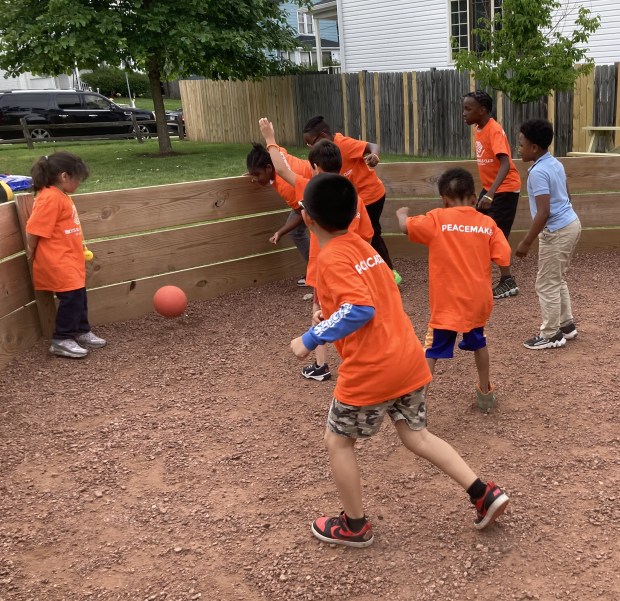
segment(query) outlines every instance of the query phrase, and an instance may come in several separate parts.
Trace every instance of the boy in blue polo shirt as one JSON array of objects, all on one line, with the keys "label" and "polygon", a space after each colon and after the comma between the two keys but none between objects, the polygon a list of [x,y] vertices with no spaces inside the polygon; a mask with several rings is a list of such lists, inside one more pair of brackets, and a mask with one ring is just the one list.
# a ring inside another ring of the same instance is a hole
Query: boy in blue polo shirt
[{"label": "boy in blue polo shirt", "polygon": [[519,136],[519,150],[523,162],[535,161],[528,171],[527,189],[533,222],[528,232],[518,246],[516,252],[517,257],[525,257],[537,236],[539,241],[539,252],[536,290],[541,307],[542,321],[539,334],[523,342],[526,348],[534,350],[560,347],[566,345],[566,340],[576,338],[577,332],[573,319],[570,296],[565,278],[581,232],[580,221],[571,204],[564,166],[547,151],[553,138],[553,125],[545,119],[533,119],[522,124]]}]

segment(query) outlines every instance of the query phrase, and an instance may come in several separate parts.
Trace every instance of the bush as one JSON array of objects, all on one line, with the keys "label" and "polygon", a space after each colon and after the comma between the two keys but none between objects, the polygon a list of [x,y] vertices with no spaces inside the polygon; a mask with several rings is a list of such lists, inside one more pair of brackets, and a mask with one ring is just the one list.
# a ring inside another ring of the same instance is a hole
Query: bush
[{"label": "bush", "polygon": [[[127,96],[127,85],[125,75],[125,71],[119,68],[105,67],[81,75],[82,80],[95,91],[98,89],[100,93],[108,97],[119,95],[123,96]],[[128,72],[128,78],[132,93],[136,96],[143,97],[150,97],[150,86],[148,78],[145,74],[133,72]]]}]

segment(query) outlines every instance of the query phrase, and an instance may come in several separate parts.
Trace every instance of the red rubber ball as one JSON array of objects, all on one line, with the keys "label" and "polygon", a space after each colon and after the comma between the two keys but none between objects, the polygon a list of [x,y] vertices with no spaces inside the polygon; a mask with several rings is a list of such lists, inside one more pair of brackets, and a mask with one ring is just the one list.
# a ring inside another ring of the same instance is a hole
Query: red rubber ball
[{"label": "red rubber ball", "polygon": [[154,308],[159,314],[165,317],[177,317],[183,313],[187,307],[188,302],[185,292],[181,289],[175,286],[165,286],[157,290],[153,299]]}]

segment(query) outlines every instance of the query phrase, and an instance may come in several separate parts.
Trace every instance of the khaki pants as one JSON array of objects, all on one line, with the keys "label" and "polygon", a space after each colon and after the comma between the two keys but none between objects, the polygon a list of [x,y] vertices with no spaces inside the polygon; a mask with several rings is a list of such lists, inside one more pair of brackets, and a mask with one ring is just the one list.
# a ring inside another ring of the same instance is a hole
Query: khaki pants
[{"label": "khaki pants", "polygon": [[572,257],[581,233],[581,226],[579,218],[563,228],[551,233],[546,227],[539,235],[539,253],[536,289],[540,304],[542,317],[541,336],[549,338],[556,334],[561,326],[565,326],[573,321],[570,296],[565,279]]}]

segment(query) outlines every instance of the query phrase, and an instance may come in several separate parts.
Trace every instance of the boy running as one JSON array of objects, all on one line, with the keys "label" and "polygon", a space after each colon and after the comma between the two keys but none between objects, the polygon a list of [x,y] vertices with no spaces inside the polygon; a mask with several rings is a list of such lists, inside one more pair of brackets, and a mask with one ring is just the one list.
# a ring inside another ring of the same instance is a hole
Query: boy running
[{"label": "boy running", "polygon": [[359,471],[354,449],[356,439],[369,437],[377,433],[386,414],[390,417],[404,445],[417,455],[425,458],[452,478],[467,491],[477,511],[475,527],[483,530],[505,511],[509,498],[495,483],[481,481],[452,447],[426,430],[426,411],[423,388],[432,378],[411,323],[403,308],[400,295],[391,271],[382,258],[368,243],[347,230],[356,213],[357,195],[350,181],[336,174],[319,174],[310,181],[304,193],[302,214],[311,232],[316,235],[320,246],[317,268],[318,294],[324,320],[291,342],[291,350],[302,359],[318,346],[333,341],[342,359],[325,435],[332,472],[344,510],[338,516],[317,518],[312,525],[312,534],[323,542],[366,548],[373,540],[373,529],[364,512]]},{"label": "boy running", "polygon": [[[502,126],[491,117],[493,102],[491,98],[486,92],[476,91],[465,95],[463,101],[463,115],[467,124],[475,126],[475,144],[478,169],[483,188],[478,198],[477,209],[484,214],[490,216],[508,239],[515,217],[519,199],[521,180],[512,160],[510,146]],[[500,281],[493,289],[493,298],[498,299],[517,295],[519,291],[516,281],[511,274],[510,265],[500,266]]]},{"label": "boy running", "polygon": [[527,185],[530,208],[533,220],[529,230],[516,249],[517,257],[525,257],[537,236],[539,241],[538,268],[536,287],[542,314],[542,323],[539,334],[525,341],[524,347],[533,350],[565,346],[566,340],[578,336],[572,314],[571,301],[565,278],[581,232],[581,223],[572,206],[563,165],[549,153],[548,148],[553,138],[553,126],[549,121],[542,119],[526,121],[520,128],[519,149],[523,162],[535,161],[529,169]]},{"label": "boy running", "polygon": [[495,222],[475,209],[476,199],[473,176],[461,167],[444,172],[438,180],[438,188],[444,207],[413,217],[408,216],[409,209],[405,207],[396,211],[400,228],[412,241],[427,245],[429,249],[429,290],[431,314],[426,341],[426,357],[432,374],[437,360],[452,358],[458,332],[464,336],[459,345],[460,349],[473,352],[478,373],[477,399],[480,410],[489,411],[496,401],[495,393],[489,379],[489,356],[484,329],[493,308],[493,296],[490,286],[491,260],[501,267],[510,265],[511,249],[504,235]]}]

